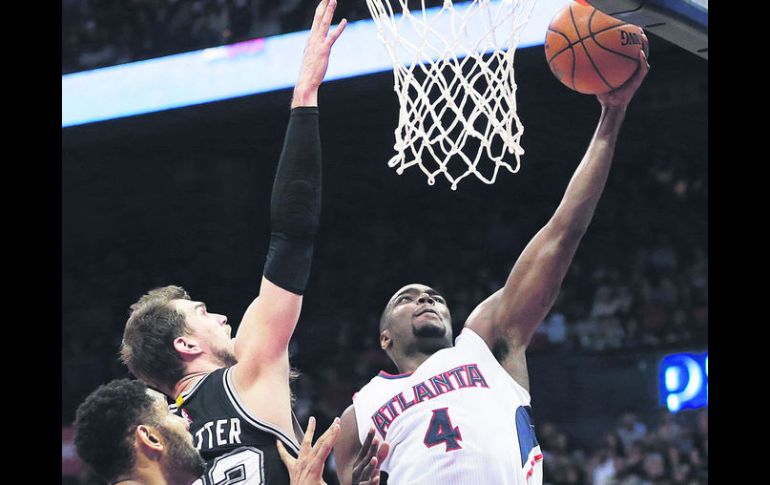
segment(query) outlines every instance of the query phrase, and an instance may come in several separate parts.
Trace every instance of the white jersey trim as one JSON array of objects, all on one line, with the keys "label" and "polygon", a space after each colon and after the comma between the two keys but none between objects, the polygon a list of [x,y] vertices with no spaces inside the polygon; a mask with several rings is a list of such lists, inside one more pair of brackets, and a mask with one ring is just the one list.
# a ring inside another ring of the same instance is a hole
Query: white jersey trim
[{"label": "white jersey trim", "polygon": [[200,378],[193,386],[193,387],[183,392],[176,398],[175,402],[169,405],[169,411],[173,413],[177,412],[179,407],[177,403],[180,397],[183,402],[194,392],[198,389],[207,378],[215,371],[212,371],[212,373],[209,373]]},{"label": "white jersey trim", "polygon": [[224,372],[223,379],[224,388],[227,395],[237,412],[251,425],[261,430],[272,434],[277,437],[295,453],[299,454],[299,444],[296,440],[280,430],[278,426],[258,418],[248,411],[248,408],[242,403],[232,382],[232,366]]},{"label": "white jersey trim", "polygon": [[457,340],[462,337],[465,332],[472,335],[472,339],[476,339],[478,344],[479,342],[489,355],[510,380],[515,384],[515,386],[525,393],[529,400],[531,401],[531,396],[530,392],[514,379],[496,358],[484,340],[475,331],[468,327],[463,327],[460,334],[455,340],[455,345],[457,345]]}]

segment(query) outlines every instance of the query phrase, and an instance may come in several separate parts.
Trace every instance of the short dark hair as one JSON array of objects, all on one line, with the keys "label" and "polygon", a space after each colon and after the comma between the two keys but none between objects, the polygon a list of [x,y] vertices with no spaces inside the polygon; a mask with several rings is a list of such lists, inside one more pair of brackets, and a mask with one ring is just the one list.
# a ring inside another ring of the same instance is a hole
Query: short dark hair
[{"label": "short dark hair", "polygon": [[380,333],[384,330],[389,326],[389,315],[391,307],[390,299],[386,304],[380,316],[379,323],[379,331]]},{"label": "short dark hair", "polygon": [[184,315],[170,305],[171,301],[177,299],[191,300],[189,294],[180,286],[169,285],[151,290],[130,307],[131,312],[125,327],[120,353],[121,360],[135,376],[165,392],[172,391],[174,386],[184,374],[184,361],[172,345],[176,338],[190,333],[190,329],[186,323]]},{"label": "short dark hair", "polygon": [[97,475],[110,482],[132,470],[136,462],[136,458],[133,445],[133,432],[139,424],[157,424],[153,399],[147,392],[147,388],[141,381],[126,379],[118,379],[99,387],[89,395],[76,411],[75,432],[74,440],[78,455]]}]

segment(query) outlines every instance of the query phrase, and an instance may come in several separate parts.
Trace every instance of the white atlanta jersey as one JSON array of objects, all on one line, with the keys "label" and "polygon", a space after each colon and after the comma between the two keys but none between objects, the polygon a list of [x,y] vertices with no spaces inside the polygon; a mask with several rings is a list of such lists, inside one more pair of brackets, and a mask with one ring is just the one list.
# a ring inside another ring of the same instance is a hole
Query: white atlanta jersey
[{"label": "white atlanta jersey", "polygon": [[530,395],[500,365],[484,341],[472,330],[465,328],[455,340],[455,346],[438,351],[421,364],[412,374],[391,375],[382,372],[361,389],[353,398],[360,443],[364,441],[369,430],[374,427],[378,436],[390,444],[390,450],[380,469],[388,474],[388,485],[541,485],[543,456],[535,436],[530,414]]}]

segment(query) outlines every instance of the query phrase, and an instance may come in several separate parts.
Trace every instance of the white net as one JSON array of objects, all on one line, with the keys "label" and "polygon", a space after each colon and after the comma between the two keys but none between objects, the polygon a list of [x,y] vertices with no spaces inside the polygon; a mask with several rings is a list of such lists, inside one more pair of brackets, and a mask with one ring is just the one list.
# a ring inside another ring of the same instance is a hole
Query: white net
[{"label": "white net", "polygon": [[524,152],[519,142],[523,132],[523,126],[516,113],[514,57],[520,34],[531,14],[536,0],[476,0],[455,4],[450,0],[432,2],[440,5],[434,8],[424,0],[367,0],[367,4],[394,65],[395,88],[400,105],[398,126],[395,131],[395,156],[387,163],[401,175],[405,169],[417,165],[427,177],[431,186],[439,175],[444,175],[454,191],[462,179],[472,174],[488,185],[494,183],[501,166],[514,173],[519,170],[521,156]]}]

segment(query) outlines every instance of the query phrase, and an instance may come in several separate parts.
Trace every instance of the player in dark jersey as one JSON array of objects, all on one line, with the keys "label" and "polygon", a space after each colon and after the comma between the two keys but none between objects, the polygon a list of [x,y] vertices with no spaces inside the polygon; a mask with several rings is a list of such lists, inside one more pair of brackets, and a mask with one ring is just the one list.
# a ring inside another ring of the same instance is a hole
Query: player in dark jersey
[{"label": "player in dark jersey", "polygon": [[[573,176],[554,215],[526,246],[511,271],[504,286],[478,305],[466,320],[463,332],[453,346],[451,315],[444,299],[431,287],[414,283],[401,288],[389,299],[380,320],[380,345],[402,374],[377,376],[354,396],[354,403],[342,413],[340,437],[334,451],[341,485],[360,484],[359,471],[367,467],[382,467],[384,482],[434,484],[494,483],[499,484],[542,483],[542,459],[529,417],[529,382],[525,352],[533,334],[554,303],[570,263],[591,220],[607,180],[618,136],[628,105],[649,70],[646,57],[642,51],[637,72],[622,88],[597,96],[602,108],[600,119],[586,153]],[[442,367],[460,355],[471,364],[463,367]],[[507,453],[517,447],[522,455],[492,460],[498,450]],[[497,398],[504,413],[490,405],[479,407]],[[519,411],[507,406],[514,401],[522,403]],[[518,440],[515,446],[500,446],[501,442]],[[480,371],[482,360],[488,380],[488,385]],[[381,455],[378,451],[381,443],[390,449]]]},{"label": "player in dark jersey", "polygon": [[[224,483],[250,483],[239,479],[259,469],[258,449],[247,446],[238,448],[212,462],[208,467],[193,444],[186,420],[170,412],[163,395],[148,388],[139,380],[120,379],[101,386],[91,393],[77,409],[75,427],[75,442],[78,454],[95,473],[110,484],[133,485],[217,485]],[[339,430],[338,420],[312,445],[315,423],[311,417],[298,459],[294,459],[282,450],[282,458],[291,472],[291,485],[318,485],[323,483],[321,476],[326,459],[336,440]]]},{"label": "player in dark jersey", "polygon": [[256,478],[247,477],[243,484],[260,483],[283,485],[289,484],[289,476],[275,446],[278,439],[296,457],[302,433],[292,413],[288,345],[297,323],[311,264],[314,240],[320,217],[321,195],[321,151],[318,121],[318,90],[326,73],[331,48],[346,26],[344,18],[333,32],[329,32],[337,0],[322,0],[316,10],[293,95],[290,117],[271,195],[271,239],[257,298],[247,308],[233,340],[225,316],[209,312],[203,302],[193,301],[181,287],[171,286],[152,290],[133,305],[124,332],[121,359],[135,376],[175,400],[175,410],[188,419],[195,443],[207,463],[244,445],[259,448],[262,465]]}]

